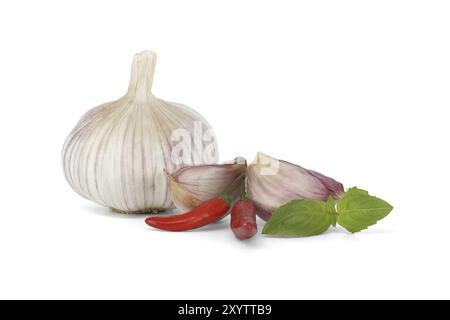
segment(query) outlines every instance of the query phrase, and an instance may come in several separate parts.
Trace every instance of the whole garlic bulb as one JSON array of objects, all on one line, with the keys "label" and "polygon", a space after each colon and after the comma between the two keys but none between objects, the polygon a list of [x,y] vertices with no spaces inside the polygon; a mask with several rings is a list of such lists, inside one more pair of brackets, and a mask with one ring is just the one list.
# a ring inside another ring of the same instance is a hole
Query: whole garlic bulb
[{"label": "whole garlic bulb", "polygon": [[169,184],[163,170],[172,172],[185,165],[209,163],[216,163],[218,158],[217,146],[215,136],[210,126],[201,115],[184,105],[164,101],[153,96],[151,90],[157,54],[148,50],[134,56],[128,93],[116,101],[100,105],[85,114],[67,138],[62,151],[62,165],[67,180],[73,189],[82,196],[99,204],[121,212],[157,212],[174,207],[168,193]]},{"label": "whole garlic bulb", "polygon": [[338,198],[344,194],[344,189],[342,184],[322,174],[282,160],[275,159],[267,155],[260,152],[258,153],[254,162],[247,167],[246,176],[246,189],[247,195],[254,203],[257,209],[258,216],[264,220],[268,220],[276,209],[292,200],[300,199],[313,200],[321,200],[326,201],[329,197]]}]

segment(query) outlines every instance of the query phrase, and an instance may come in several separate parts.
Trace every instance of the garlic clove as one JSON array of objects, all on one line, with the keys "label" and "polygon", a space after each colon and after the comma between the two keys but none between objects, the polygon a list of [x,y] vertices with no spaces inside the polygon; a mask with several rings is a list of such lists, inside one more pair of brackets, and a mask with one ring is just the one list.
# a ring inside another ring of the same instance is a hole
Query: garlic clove
[{"label": "garlic clove", "polygon": [[168,192],[169,184],[162,170],[174,171],[187,164],[217,163],[218,158],[217,145],[214,133],[206,120],[194,110],[181,104],[168,102],[154,96],[151,91],[156,61],[156,53],[149,51],[145,51],[134,56],[128,91],[125,96],[115,101],[98,106],[84,115],[67,138],[62,151],[62,164],[66,179],[78,194],[99,204],[121,212],[152,212],[165,210],[174,207]]},{"label": "garlic clove", "polygon": [[260,152],[258,153],[254,162],[247,167],[246,176],[246,189],[247,195],[255,204],[258,210],[258,216],[265,220],[269,219],[274,211],[281,206],[292,200],[298,199],[319,200],[325,201],[331,196],[334,198],[338,198],[345,192],[342,184],[330,178],[319,173],[288,162],[272,158]]},{"label": "garlic clove", "polygon": [[186,166],[176,171],[171,174],[166,171],[169,183],[169,187],[171,198],[176,207],[183,211],[187,211],[199,206],[204,202],[212,198],[222,195],[230,184],[241,174],[245,172],[247,164],[245,158],[239,157],[229,162],[222,164],[203,165],[191,166]]}]

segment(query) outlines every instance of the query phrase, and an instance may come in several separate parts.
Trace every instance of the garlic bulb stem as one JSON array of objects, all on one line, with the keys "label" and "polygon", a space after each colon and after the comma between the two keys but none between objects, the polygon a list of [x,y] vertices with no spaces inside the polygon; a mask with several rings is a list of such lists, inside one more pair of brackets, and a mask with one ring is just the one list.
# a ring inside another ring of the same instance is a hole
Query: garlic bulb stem
[{"label": "garlic bulb stem", "polygon": [[147,101],[155,98],[151,93],[156,63],[156,53],[152,51],[144,51],[135,55],[133,61],[131,74],[127,96],[135,99],[136,100]]}]

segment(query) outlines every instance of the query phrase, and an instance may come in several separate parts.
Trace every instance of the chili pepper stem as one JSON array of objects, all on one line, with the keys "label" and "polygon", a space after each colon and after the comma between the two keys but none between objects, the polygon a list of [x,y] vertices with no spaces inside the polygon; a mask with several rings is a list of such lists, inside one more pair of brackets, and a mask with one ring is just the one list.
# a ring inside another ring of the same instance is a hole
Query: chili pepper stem
[{"label": "chili pepper stem", "polygon": [[245,186],[245,181],[243,181],[241,182],[240,191],[240,199],[241,201],[246,200],[247,200],[247,196]]},{"label": "chili pepper stem", "polygon": [[221,197],[226,203],[227,201],[228,206],[231,206],[231,203],[233,199],[233,194],[239,186],[243,184],[243,181],[245,177],[245,175],[246,174],[242,173],[230,184]]}]

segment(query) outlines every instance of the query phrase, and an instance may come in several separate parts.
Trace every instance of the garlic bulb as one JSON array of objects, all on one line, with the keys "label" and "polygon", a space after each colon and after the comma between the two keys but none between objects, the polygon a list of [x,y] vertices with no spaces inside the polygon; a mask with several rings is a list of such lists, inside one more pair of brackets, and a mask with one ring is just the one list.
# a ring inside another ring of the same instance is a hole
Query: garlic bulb
[{"label": "garlic bulb", "polygon": [[272,158],[262,153],[258,153],[254,162],[247,167],[246,178],[246,189],[247,195],[254,203],[258,210],[258,216],[265,220],[269,219],[274,211],[281,206],[292,200],[298,199],[319,200],[326,200],[331,196],[338,199],[344,192],[343,185],[336,181],[317,172],[305,169],[297,165],[284,161]]},{"label": "garlic bulb", "polygon": [[211,128],[201,115],[184,105],[164,101],[155,97],[151,91],[156,60],[156,53],[146,51],[134,56],[128,93],[116,101],[101,105],[91,110],[83,116],[66,140],[62,153],[62,165],[67,180],[73,189],[82,196],[104,206],[123,212],[157,212],[173,207],[168,191],[168,182],[163,170],[173,171],[185,165],[212,163],[216,163],[218,158],[217,146],[215,136]]},{"label": "garlic bulb", "polygon": [[197,166],[186,166],[170,174],[167,172],[169,179],[171,197],[176,207],[183,211],[187,211],[197,207],[204,202],[212,198],[222,195],[226,190],[239,176],[245,172],[247,164],[244,158],[239,157],[225,164],[199,165]]}]

